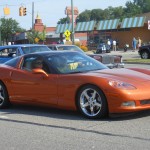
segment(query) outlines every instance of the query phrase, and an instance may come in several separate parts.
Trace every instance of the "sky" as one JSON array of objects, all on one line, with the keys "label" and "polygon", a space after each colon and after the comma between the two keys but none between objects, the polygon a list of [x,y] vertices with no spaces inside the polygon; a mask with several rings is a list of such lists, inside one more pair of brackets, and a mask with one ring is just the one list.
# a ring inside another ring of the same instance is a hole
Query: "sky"
[{"label": "sky", "polygon": [[[34,3],[34,20],[38,14],[42,20],[42,23],[48,27],[56,27],[59,20],[59,19],[64,18],[66,17],[65,13],[65,9],[67,6],[71,6],[71,0],[0,0],[0,18],[4,18],[3,17],[7,18],[11,18],[15,20],[19,23],[19,26],[27,30],[29,30],[32,26],[32,3]],[[131,0],[73,0],[73,6],[78,8],[79,12],[80,13],[86,10],[99,9],[104,9],[110,6],[115,7],[122,6],[124,7],[126,2],[129,1],[133,1]],[[20,7],[22,6],[26,7],[27,11],[27,15],[25,16],[19,16],[19,7]],[[2,9],[6,7],[10,8],[10,15],[5,16],[3,11],[4,10]]]}]

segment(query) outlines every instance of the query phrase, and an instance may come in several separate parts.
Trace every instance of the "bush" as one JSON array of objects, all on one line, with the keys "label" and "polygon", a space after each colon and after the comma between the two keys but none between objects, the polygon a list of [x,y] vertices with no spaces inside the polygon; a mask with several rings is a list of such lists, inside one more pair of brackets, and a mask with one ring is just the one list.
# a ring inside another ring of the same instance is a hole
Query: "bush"
[{"label": "bush", "polygon": [[88,48],[86,46],[82,45],[79,47],[85,52],[89,51],[88,50]]}]

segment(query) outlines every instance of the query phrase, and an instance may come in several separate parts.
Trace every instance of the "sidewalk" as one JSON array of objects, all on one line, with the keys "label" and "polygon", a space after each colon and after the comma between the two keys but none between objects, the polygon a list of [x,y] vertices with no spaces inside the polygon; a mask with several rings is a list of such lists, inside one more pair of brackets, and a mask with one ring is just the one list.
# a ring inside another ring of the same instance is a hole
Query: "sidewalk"
[{"label": "sidewalk", "polygon": [[[139,58],[140,60],[140,55],[138,54],[138,50],[134,52],[132,50],[128,50],[127,52],[122,51],[124,50],[120,50],[118,51],[112,51],[109,53],[105,53],[108,55],[121,55],[123,60],[126,59],[133,59],[131,58],[136,59],[138,59]],[[85,52],[90,54],[94,53],[91,51],[87,51],[89,52]]]},{"label": "sidewalk", "polygon": [[138,50],[134,52],[131,50],[127,50],[129,51],[125,52],[122,50],[118,51],[110,51],[112,52],[107,54],[112,55],[122,55],[122,59],[124,60],[125,59],[133,59],[131,58],[135,59],[139,59],[137,58],[141,59],[139,53],[138,55]]}]

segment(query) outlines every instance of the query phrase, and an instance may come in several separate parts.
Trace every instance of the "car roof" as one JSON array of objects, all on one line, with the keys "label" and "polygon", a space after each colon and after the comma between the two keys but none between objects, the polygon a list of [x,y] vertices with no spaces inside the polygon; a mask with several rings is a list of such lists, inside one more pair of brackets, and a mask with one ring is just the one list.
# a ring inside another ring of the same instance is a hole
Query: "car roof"
[{"label": "car roof", "polygon": [[50,44],[46,46],[77,46],[75,45],[70,45],[58,44]]},{"label": "car roof", "polygon": [[36,44],[16,44],[14,45],[8,45],[0,46],[0,49],[8,48],[19,47],[27,47],[40,46],[46,46],[48,45]]}]

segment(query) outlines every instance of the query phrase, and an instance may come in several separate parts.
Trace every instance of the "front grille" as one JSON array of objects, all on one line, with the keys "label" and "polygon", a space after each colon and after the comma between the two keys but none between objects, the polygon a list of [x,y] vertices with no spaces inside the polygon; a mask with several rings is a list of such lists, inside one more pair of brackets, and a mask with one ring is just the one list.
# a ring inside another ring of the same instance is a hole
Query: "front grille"
[{"label": "front grille", "polygon": [[142,105],[150,104],[150,100],[141,100],[140,103]]}]

